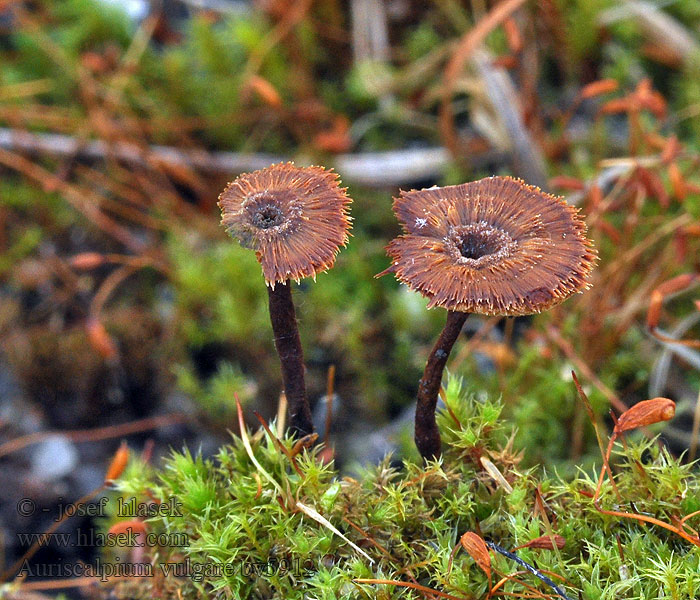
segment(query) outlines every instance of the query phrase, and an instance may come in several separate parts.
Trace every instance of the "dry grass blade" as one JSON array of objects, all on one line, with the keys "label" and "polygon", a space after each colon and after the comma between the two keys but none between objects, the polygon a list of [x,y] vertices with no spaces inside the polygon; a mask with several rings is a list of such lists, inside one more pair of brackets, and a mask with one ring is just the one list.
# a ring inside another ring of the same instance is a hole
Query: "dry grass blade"
[{"label": "dry grass blade", "polygon": [[368,541],[382,552],[382,554],[390,560],[394,560],[394,558],[391,554],[385,547],[380,544],[359,526],[346,517],[343,517],[343,521],[344,521],[360,534]]},{"label": "dry grass blade", "polygon": [[276,428],[277,438],[281,439],[284,435],[286,422],[287,407],[287,403],[286,394],[282,391],[279,397],[277,409]]},{"label": "dry grass blade", "polygon": [[350,5],[352,32],[352,47],[355,62],[370,61],[380,61],[385,62],[391,59],[391,48],[389,42],[389,31],[385,3],[379,0],[351,0]]},{"label": "dry grass blade", "polygon": [[486,457],[483,456],[479,458],[482,465],[489,475],[505,492],[509,494],[513,492],[513,488],[508,482],[495,464]]},{"label": "dry grass blade", "polygon": [[612,485],[618,497],[621,498],[619,491],[617,489],[609,463],[609,457],[615,437],[611,437],[607,450],[602,439],[596,418],[589,400],[578,380],[574,370],[571,374],[579,396],[583,402],[594,429],[603,461],[603,467],[600,474],[594,498],[597,499],[599,493],[601,488],[605,472],[607,472]]},{"label": "dry grass blade", "polygon": [[605,457],[605,445],[599,430],[596,417],[589,400],[582,387],[575,372],[572,369],[571,374],[580,399],[583,403],[588,416],[593,426],[601,455]]},{"label": "dry grass blade", "polygon": [[245,423],[243,417],[242,408],[237,394],[235,397],[241,438],[246,452],[258,471],[260,473],[271,483],[281,497],[285,497],[283,490],[279,484],[260,464],[255,457],[251,447]]},{"label": "dry grass blade", "polygon": [[374,560],[360,548],[350,540],[324,517],[313,508],[298,501],[296,503],[296,507],[309,517],[330,530],[341,538],[355,550],[364,557],[373,565]]}]

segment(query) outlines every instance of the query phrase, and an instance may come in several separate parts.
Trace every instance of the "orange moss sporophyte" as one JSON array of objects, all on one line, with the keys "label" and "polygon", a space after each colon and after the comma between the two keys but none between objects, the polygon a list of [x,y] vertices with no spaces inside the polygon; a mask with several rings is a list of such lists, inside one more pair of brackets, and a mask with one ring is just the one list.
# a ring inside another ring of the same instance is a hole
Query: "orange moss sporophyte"
[{"label": "orange moss sporophyte", "polygon": [[228,233],[245,247],[253,249],[261,265],[268,291],[270,314],[277,349],[282,366],[283,383],[288,402],[291,428],[295,434],[306,435],[314,431],[305,387],[303,357],[289,281],[312,277],[332,267],[339,249],[347,244],[350,226],[349,205],[351,200],[340,186],[337,174],[318,166],[301,168],[289,163],[278,163],[257,171],[243,174],[229,184],[219,197],[223,225]]},{"label": "orange moss sporophyte", "polygon": [[113,482],[121,476],[128,463],[129,457],[129,450],[126,442],[122,441],[107,470],[105,477],[105,485]]},{"label": "orange moss sporophyte", "polygon": [[538,313],[560,303],[573,294],[589,288],[588,277],[595,263],[596,253],[586,235],[586,225],[576,209],[561,199],[510,177],[492,177],[460,185],[402,192],[392,206],[405,232],[386,247],[393,264],[381,274],[393,272],[398,280],[429,299],[428,308],[438,306],[448,310],[447,324],[430,354],[418,392],[415,441],[424,459],[436,458],[440,453],[440,439],[435,419],[435,412],[442,374],[450,352],[460,333],[468,313],[491,315],[516,316]]}]

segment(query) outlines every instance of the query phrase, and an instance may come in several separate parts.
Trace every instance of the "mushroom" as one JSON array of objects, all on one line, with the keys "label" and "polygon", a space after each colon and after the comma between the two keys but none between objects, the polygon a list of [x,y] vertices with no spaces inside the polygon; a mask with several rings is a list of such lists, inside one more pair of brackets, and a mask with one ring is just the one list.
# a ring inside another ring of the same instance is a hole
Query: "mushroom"
[{"label": "mushroom", "polygon": [[281,363],[284,390],[287,398],[290,418],[289,425],[294,435],[303,436],[313,432],[312,418],[305,387],[303,356],[289,281],[313,277],[331,267],[341,246],[346,246],[351,219],[347,211],[351,200],[339,185],[338,175],[321,167],[298,168],[291,163],[279,163],[257,171],[243,174],[229,184],[219,197],[223,225],[228,233],[246,247],[254,249],[261,265],[268,291],[270,316],[276,347]]},{"label": "mushroom", "polygon": [[450,352],[462,329],[468,313],[515,316],[538,313],[564,301],[568,297],[589,287],[587,280],[596,260],[596,252],[585,235],[586,226],[578,211],[563,200],[510,177],[491,177],[466,184],[400,192],[392,207],[405,232],[386,247],[393,264],[383,273],[393,272],[397,279],[429,299],[428,308],[438,306],[448,310],[447,322],[430,354],[418,389],[415,422],[415,442],[422,457],[427,460],[438,457],[442,449],[435,417],[435,412],[442,374]]}]

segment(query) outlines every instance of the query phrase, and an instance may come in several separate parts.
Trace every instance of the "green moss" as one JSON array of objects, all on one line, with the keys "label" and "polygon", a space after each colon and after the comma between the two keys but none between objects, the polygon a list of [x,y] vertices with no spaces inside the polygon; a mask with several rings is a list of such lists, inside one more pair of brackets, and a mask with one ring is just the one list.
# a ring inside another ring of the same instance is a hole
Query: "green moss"
[{"label": "green moss", "polygon": [[[206,574],[169,582],[187,597],[347,597],[419,597],[419,593],[387,586],[361,586],[352,582],[358,577],[410,580],[459,596],[484,597],[488,588],[486,576],[462,550],[448,573],[449,556],[462,532],[475,529],[509,549],[549,531],[534,503],[537,488],[544,498],[548,521],[568,541],[561,552],[521,550],[522,558],[567,579],[572,597],[593,598],[693,598],[697,596],[698,550],[665,529],[600,514],[589,497],[596,484],[597,443],[569,381],[571,365],[554,354],[548,359],[530,339],[516,348],[516,363],[501,371],[477,368],[475,352],[453,366],[456,376],[447,381],[447,401],[453,413],[438,417],[448,451],[442,465],[419,466],[409,426],[398,434],[401,456],[349,478],[319,463],[317,453],[298,455],[299,475],[271,440],[259,432],[250,440],[261,469],[256,468],[237,437],[213,459],[174,452],[162,470],[134,461],[120,484],[120,494],[145,500],[175,497],[183,504],[184,515],[151,520],[152,530],[187,534],[190,547],[162,546],[155,560],[181,564],[186,557],[200,566],[233,565],[234,574]],[[383,150],[438,143],[437,131],[416,128],[405,115],[417,110],[427,123],[435,122],[445,62],[436,61],[427,74],[413,62],[441,52],[441,45],[468,30],[472,15],[455,2],[440,2],[398,45],[393,29],[391,65],[334,61],[316,10],[333,12],[333,3],[314,4],[308,17],[262,58],[258,73],[273,85],[283,100],[283,110],[257,113],[260,99],[244,97],[242,78],[275,24],[259,12],[220,18],[193,17],[183,28],[181,43],[148,45],[123,88],[128,111],[155,125],[146,142],[182,144],[181,132],[208,149],[297,153],[336,112],[354,122],[378,108],[380,98],[390,92],[395,107],[370,116],[371,126],[352,149]],[[294,288],[312,398],[324,391],[326,366],[336,363],[341,395],[377,423],[410,402],[430,347],[444,321],[444,311],[425,311],[425,301],[390,278],[372,279],[389,264],[382,247],[399,231],[390,209],[393,191],[354,190],[355,235],[332,271]],[[164,236],[175,306],[174,337],[180,350],[177,383],[217,424],[232,422],[234,392],[246,405],[275,398],[280,388],[264,283],[254,254],[222,236],[200,233],[177,222]],[[616,5],[612,0],[560,0],[546,21],[540,18],[548,7],[536,8],[535,30],[523,29],[525,35],[562,28],[567,44],[538,44],[542,65],[537,85],[545,127],[540,139],[557,140],[558,117],[582,85],[599,77],[616,77],[621,90],[605,98],[621,97],[648,75],[667,97],[672,119],[659,125],[645,114],[641,120],[646,131],[676,132],[690,153],[698,148],[698,120],[688,117],[700,100],[697,56],[681,69],[660,69],[640,54],[644,39],[632,18],[600,29],[599,13]],[[39,32],[20,28],[10,33],[0,63],[0,82],[7,84],[50,78],[54,86],[32,100],[62,110],[79,124],[86,120],[76,82],[76,68],[84,52],[103,54],[113,44],[122,52],[131,45],[135,28],[121,15],[94,0],[44,1],[35,2]],[[622,504],[605,484],[603,506],[640,511],[669,521],[700,509],[696,474],[653,444],[632,439],[626,452],[615,456]],[[59,240],[88,224],[56,194],[48,194],[11,176],[0,182],[0,199],[9,214],[6,247],[0,260],[0,275],[26,256],[36,255],[41,239]],[[635,322],[596,355],[583,357],[608,387],[641,398],[655,348]],[[596,99],[576,110],[591,131],[551,164],[548,172],[590,179],[600,173],[599,159],[620,156],[625,117],[595,118]],[[631,248],[683,211],[700,216],[700,196],[694,194],[664,210],[650,197],[625,243]],[[585,317],[572,299],[557,324],[566,339],[585,347]],[[682,264],[675,259],[656,265],[660,244],[647,249],[638,264],[657,267],[660,278],[691,269],[694,253]],[[500,161],[477,173],[457,164],[449,166],[438,183],[458,183],[504,169]],[[700,19],[696,1],[682,0],[662,8],[692,29]],[[345,540],[301,511],[297,501],[318,511],[375,562],[370,562]],[[652,270],[640,269],[621,285],[617,299],[623,307]],[[617,257],[620,246],[596,229],[603,269]],[[326,103],[327,113],[307,120],[292,137],[290,126],[316,99]],[[484,471],[482,457],[489,458],[508,479],[513,491],[502,490]],[[504,586],[505,593],[527,593],[524,583],[552,593],[528,575]],[[624,231],[629,206],[601,215],[612,227]],[[597,415],[604,418],[609,405],[599,391],[587,388]],[[194,355],[213,346],[216,350],[204,375]],[[310,95],[300,95],[298,72],[305,69],[314,84]],[[138,597],[170,597],[146,583],[131,592]],[[506,51],[504,34],[497,29],[487,41],[497,54]],[[518,568],[503,556],[493,555],[494,568],[509,574]],[[298,559],[298,572],[284,574],[268,565]],[[158,127],[164,120],[187,123],[186,117],[197,117],[197,128]],[[532,320],[533,333],[552,321],[545,314]],[[96,82],[111,87],[110,73],[95,73]],[[665,319],[689,306],[666,305]],[[615,330],[614,316],[605,316],[605,335]],[[679,160],[684,173],[694,167],[691,159]],[[119,296],[128,304],[130,291],[126,284]],[[345,25],[329,18],[332,33]],[[273,572],[255,573],[259,562]],[[549,66],[562,61],[566,74]],[[460,111],[457,127],[469,125]],[[574,431],[581,439],[574,456]],[[689,108],[679,124],[672,118]]]},{"label": "green moss", "polygon": [[[666,529],[600,513],[590,500],[598,479],[596,470],[582,471],[568,481],[539,469],[521,470],[517,452],[509,441],[511,432],[499,418],[501,406],[488,400],[481,402],[464,394],[459,378],[449,379],[445,396],[453,415],[442,412],[439,422],[447,449],[443,461],[424,467],[409,459],[399,468],[390,467],[388,461],[365,469],[355,478],[343,477],[330,465],[319,462],[316,450],[296,456],[298,473],[272,440],[261,430],[250,438],[256,468],[238,437],[211,459],[174,452],[163,469],[144,478],[139,470],[129,470],[118,486],[125,497],[175,499],[182,503],[182,517],[159,517],[148,521],[152,530],[186,534],[190,542],[186,548],[160,547],[153,556],[158,563],[189,559],[193,569],[209,570],[174,580],[184,598],[205,598],[216,592],[227,598],[323,598],[410,597],[403,588],[353,583],[354,578],[370,578],[414,582],[461,597],[484,598],[488,590],[488,578],[465,551],[458,552],[449,571],[450,554],[465,531],[480,531],[482,536],[508,549],[553,532],[567,539],[561,551],[522,549],[516,554],[562,583],[571,597],[616,599],[622,592],[632,599],[694,598],[700,582],[698,549]],[[628,441],[626,450],[616,445],[616,483],[623,500],[617,501],[608,482],[603,485],[601,505],[613,510],[636,511],[671,523],[696,507],[700,481],[689,465],[682,465],[652,441]],[[520,574],[504,586],[502,592],[525,593],[525,583],[548,595],[553,592],[532,576]],[[503,489],[482,467],[481,457],[488,457],[511,484],[512,490]],[[492,565],[498,575],[512,573],[519,567],[503,555],[491,552]],[[339,535],[309,515],[308,507],[318,512],[343,535]],[[536,489],[542,497],[551,529],[535,505]],[[286,438],[283,443],[290,451],[294,441]]]}]

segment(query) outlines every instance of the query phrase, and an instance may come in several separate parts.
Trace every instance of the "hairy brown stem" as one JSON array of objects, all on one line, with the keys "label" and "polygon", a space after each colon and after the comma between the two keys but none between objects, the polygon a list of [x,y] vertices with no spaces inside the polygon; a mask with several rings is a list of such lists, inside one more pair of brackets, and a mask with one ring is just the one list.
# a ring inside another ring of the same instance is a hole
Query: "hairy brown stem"
[{"label": "hairy brown stem", "polygon": [[288,279],[285,283],[276,283],[274,287],[268,286],[269,308],[275,343],[281,364],[284,389],[288,404],[289,416],[289,427],[294,435],[300,437],[313,432],[313,427],[311,413],[306,394],[304,375],[303,353],[292,299],[290,283]]},{"label": "hairy brown stem", "polygon": [[424,460],[435,459],[441,455],[441,441],[435,417],[436,406],[443,372],[450,352],[460,333],[468,315],[463,312],[449,311],[446,324],[431,352],[427,362],[423,376],[419,383],[415,420],[415,427],[414,440],[419,451]]}]

